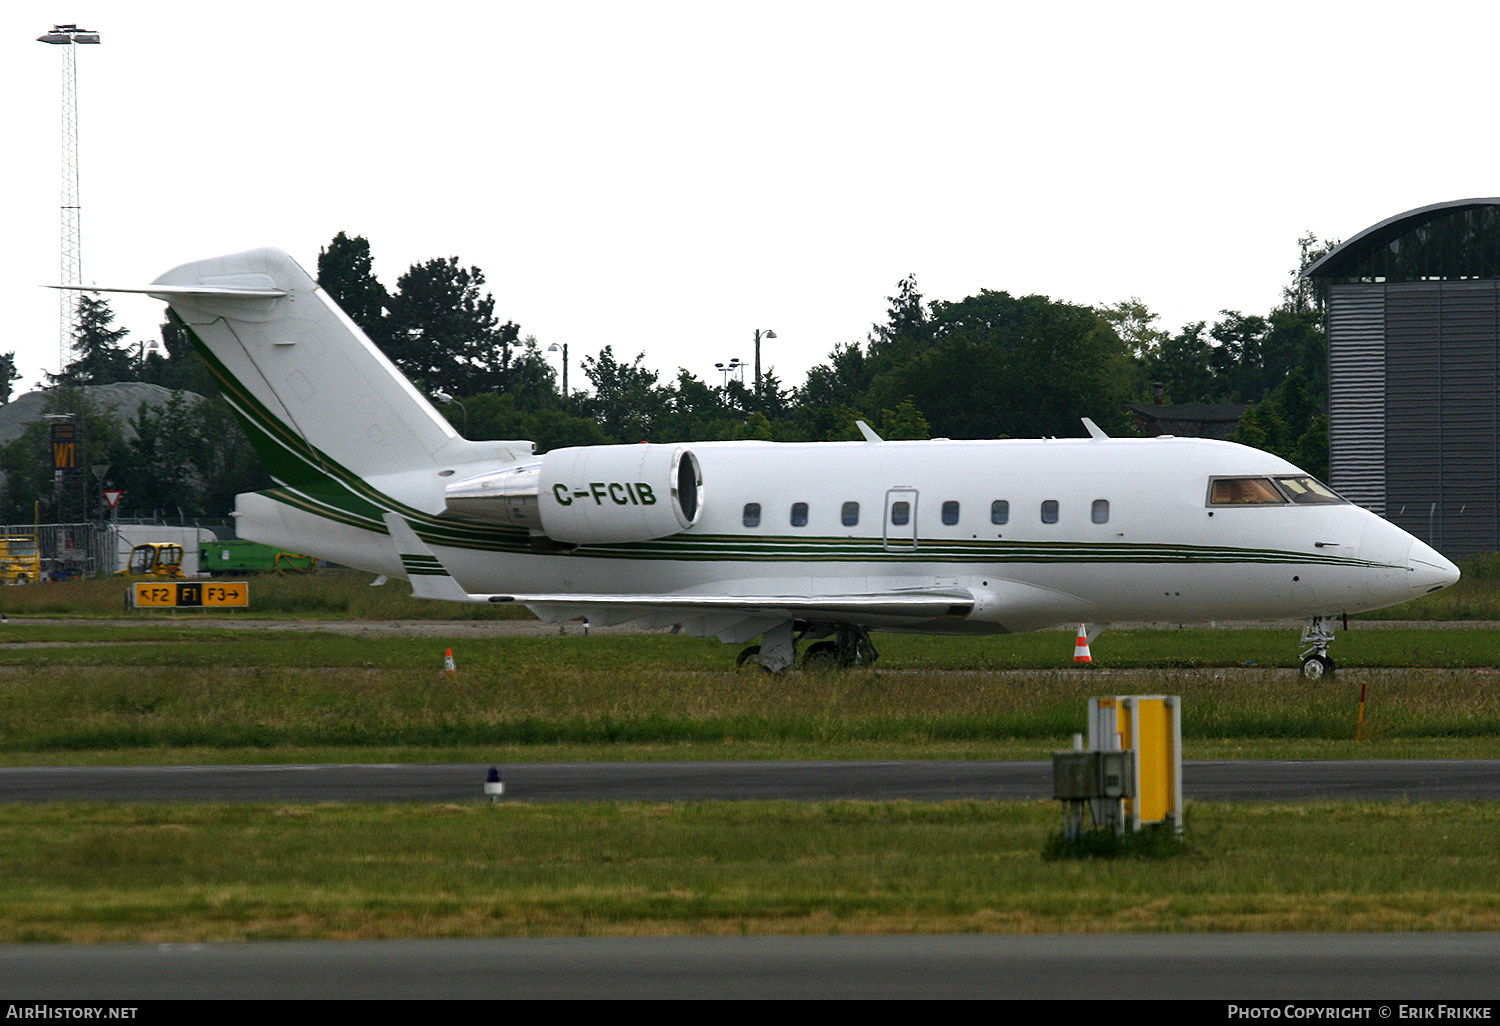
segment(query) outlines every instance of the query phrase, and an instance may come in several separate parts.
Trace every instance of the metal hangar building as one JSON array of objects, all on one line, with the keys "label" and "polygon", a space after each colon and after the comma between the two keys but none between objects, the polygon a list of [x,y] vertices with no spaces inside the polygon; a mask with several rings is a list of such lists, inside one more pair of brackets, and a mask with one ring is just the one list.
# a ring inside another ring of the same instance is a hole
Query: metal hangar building
[{"label": "metal hangar building", "polygon": [[1500,198],[1459,200],[1422,207],[1389,218],[1355,235],[1306,268],[1304,277],[1325,282],[1328,288],[1330,484],[1348,499],[1382,515],[1452,558],[1500,549],[1500,289]]}]

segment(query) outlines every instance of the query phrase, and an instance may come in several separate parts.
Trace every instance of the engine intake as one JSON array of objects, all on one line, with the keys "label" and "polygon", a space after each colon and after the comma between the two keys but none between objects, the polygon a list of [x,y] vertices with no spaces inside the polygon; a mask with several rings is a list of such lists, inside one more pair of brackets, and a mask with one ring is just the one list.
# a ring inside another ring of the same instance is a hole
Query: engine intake
[{"label": "engine intake", "polygon": [[444,495],[449,512],[535,530],[558,542],[573,544],[624,543],[657,539],[684,531],[696,523],[703,507],[703,484],[700,462],[690,449],[680,446],[650,444],[630,446],[591,446],[560,449],[546,454],[534,463],[449,484]]}]

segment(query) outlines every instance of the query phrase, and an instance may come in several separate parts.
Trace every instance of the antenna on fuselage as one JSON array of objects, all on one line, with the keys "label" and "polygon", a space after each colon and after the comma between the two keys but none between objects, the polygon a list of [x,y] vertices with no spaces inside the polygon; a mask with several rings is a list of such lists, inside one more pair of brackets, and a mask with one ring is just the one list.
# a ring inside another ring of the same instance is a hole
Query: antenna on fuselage
[{"label": "antenna on fuselage", "polygon": [[867,442],[881,442],[885,440],[880,436],[863,420],[856,420],[856,425]]},{"label": "antenna on fuselage", "polygon": [[1096,439],[1106,439],[1110,437],[1097,424],[1087,417],[1082,417],[1081,420],[1090,437]]}]

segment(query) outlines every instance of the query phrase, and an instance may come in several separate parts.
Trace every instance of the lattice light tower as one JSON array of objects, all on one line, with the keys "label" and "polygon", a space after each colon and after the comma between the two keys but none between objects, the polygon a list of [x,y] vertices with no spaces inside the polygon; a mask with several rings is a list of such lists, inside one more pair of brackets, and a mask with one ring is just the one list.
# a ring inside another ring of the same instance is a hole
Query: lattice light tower
[{"label": "lattice light tower", "polygon": [[[63,46],[62,93],[62,162],[60,284],[80,284],[82,280],[77,114],[76,45],[101,43],[99,33],[83,29],[74,24],[55,25],[50,32],[38,37],[38,41]],[[79,298],[76,293],[62,291],[59,300],[59,374],[70,363]]]}]

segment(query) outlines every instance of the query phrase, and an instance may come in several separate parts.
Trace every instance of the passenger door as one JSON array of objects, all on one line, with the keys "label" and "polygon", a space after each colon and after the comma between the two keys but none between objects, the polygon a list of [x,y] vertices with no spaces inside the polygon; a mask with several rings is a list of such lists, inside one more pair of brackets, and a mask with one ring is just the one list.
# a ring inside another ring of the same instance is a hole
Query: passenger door
[{"label": "passenger door", "polygon": [[904,488],[892,488],[886,494],[883,528],[883,539],[886,550],[911,551],[916,549],[918,544],[917,529],[918,493],[916,489]]}]

